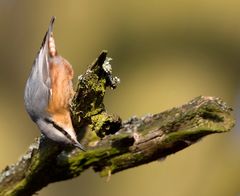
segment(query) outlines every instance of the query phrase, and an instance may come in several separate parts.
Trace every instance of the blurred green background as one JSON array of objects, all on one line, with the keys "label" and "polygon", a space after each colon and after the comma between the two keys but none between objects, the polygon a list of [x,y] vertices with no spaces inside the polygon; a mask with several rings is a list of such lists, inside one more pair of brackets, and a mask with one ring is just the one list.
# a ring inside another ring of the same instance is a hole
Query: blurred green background
[{"label": "blurred green background", "polygon": [[[8,164],[16,162],[39,133],[37,128],[31,121],[24,109],[23,98],[24,85],[29,74],[32,63],[39,48],[50,19],[54,14],[57,18],[54,30],[56,42],[59,53],[71,62],[75,71],[75,77],[83,72],[86,68],[98,55],[102,49],[107,49],[112,59],[113,73],[121,78],[121,84],[116,90],[107,92],[105,103],[108,110],[119,115],[125,120],[133,115],[141,116],[150,113],[156,113],[184,103],[199,95],[219,96],[235,109],[236,118],[240,118],[239,104],[240,106],[240,2],[231,0],[227,1],[207,0],[194,1],[186,0],[172,0],[168,1],[146,0],[113,1],[109,0],[94,1],[72,0],[64,1],[0,0],[0,57],[1,61],[0,70],[0,121],[1,125],[0,138],[0,168],[3,169]],[[79,177],[75,179],[50,185],[38,193],[42,196],[88,195],[95,196],[120,196],[124,195],[135,196],[155,195],[174,196],[213,196],[240,195],[240,133],[238,124],[233,131],[229,133],[209,136],[191,147],[169,157],[164,161],[152,163],[125,171],[112,176],[110,182],[106,183],[106,179],[101,178],[90,169]]]}]

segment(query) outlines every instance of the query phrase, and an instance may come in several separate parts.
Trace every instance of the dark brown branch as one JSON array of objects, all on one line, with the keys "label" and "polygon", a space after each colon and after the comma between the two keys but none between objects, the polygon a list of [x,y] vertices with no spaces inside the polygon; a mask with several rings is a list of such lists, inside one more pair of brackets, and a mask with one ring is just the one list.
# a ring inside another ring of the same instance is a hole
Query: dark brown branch
[{"label": "dark brown branch", "polygon": [[0,195],[30,195],[34,193],[50,183],[73,178],[79,175],[88,168],[91,167],[102,176],[107,176],[117,172],[163,158],[189,146],[208,134],[228,132],[234,125],[234,121],[231,113],[231,109],[222,101],[218,98],[210,97],[198,97],[184,105],[155,115],[150,115],[140,118],[134,117],[122,123],[120,118],[116,115],[110,114],[106,112],[103,102],[105,91],[107,87],[115,88],[119,82],[118,78],[112,76],[109,60],[106,56],[108,54],[104,51],[100,56],[89,68],[84,75],[80,76],[75,96],[72,103],[72,117],[76,131],[78,130],[79,138],[88,148],[87,153],[71,147],[61,146],[52,142],[43,137],[30,146],[26,154],[14,165],[10,165],[3,170],[0,175]]}]

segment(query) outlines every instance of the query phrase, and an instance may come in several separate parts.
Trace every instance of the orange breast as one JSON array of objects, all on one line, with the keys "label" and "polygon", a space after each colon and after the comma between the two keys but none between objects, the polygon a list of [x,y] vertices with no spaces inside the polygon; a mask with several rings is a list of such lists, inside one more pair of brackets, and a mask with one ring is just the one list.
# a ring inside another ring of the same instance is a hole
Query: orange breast
[{"label": "orange breast", "polygon": [[73,77],[73,70],[69,62],[60,56],[55,56],[51,58],[50,59],[49,66],[50,70],[51,84],[51,94],[49,98],[49,104],[47,109],[50,114],[55,122],[60,125],[64,127],[72,127],[71,118],[70,116],[69,105],[73,95],[72,79]]}]

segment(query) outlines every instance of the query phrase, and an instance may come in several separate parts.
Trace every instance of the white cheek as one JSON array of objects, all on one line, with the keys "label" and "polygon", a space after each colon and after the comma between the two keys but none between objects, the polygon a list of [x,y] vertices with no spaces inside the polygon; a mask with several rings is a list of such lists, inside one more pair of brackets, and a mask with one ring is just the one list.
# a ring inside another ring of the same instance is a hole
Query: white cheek
[{"label": "white cheek", "polygon": [[44,135],[50,139],[54,141],[67,144],[71,143],[71,141],[62,133],[54,127],[53,126],[52,124],[47,123],[43,120],[39,120],[36,122],[39,128]]}]

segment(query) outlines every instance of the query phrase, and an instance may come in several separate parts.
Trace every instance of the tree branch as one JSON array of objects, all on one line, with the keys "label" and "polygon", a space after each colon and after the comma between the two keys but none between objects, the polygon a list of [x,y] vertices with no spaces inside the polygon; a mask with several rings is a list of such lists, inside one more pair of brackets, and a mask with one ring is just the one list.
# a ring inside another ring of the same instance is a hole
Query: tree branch
[{"label": "tree branch", "polygon": [[102,176],[108,176],[117,172],[163,158],[189,146],[208,134],[228,132],[234,125],[234,121],[231,113],[231,109],[222,101],[218,98],[210,97],[198,97],[184,105],[158,114],[150,115],[141,118],[133,117],[123,123],[117,115],[109,114],[105,109],[103,101],[105,93],[107,87],[115,88],[119,82],[118,77],[113,77],[107,54],[104,50],[100,55],[98,59],[89,67],[84,75],[79,76],[76,93],[73,99],[71,107],[73,124],[78,133],[79,139],[88,149],[86,153],[74,148],[60,145],[53,142],[42,136],[34,142],[16,164],[7,166],[0,174],[0,195],[31,195],[50,183],[68,179],[76,177],[89,167],[91,167]]}]

